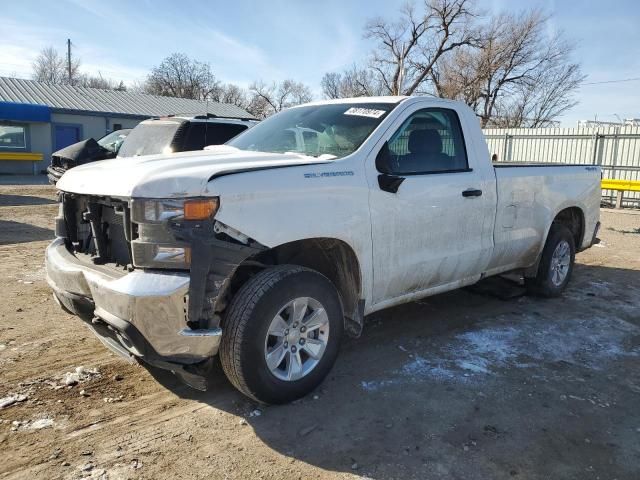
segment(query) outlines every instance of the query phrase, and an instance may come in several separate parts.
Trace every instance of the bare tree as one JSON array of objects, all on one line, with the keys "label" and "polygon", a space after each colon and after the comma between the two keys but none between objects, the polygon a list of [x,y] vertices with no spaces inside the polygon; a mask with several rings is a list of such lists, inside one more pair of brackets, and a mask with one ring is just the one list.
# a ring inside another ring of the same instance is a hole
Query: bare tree
[{"label": "bare tree", "polygon": [[334,99],[348,97],[351,95],[342,95],[343,91],[342,86],[342,74],[335,72],[329,72],[324,74],[321,80],[321,86],[323,93],[324,97],[330,99]]},{"label": "bare tree", "polygon": [[71,84],[75,84],[78,79],[80,63],[79,59],[72,60],[71,71],[71,83],[69,80],[67,61],[54,47],[50,46],[41,50],[38,56],[32,65],[33,71],[33,79],[37,81],[51,85]]},{"label": "bare tree", "polygon": [[[551,124],[556,118],[576,104],[573,94],[584,78],[577,63],[572,61],[573,46],[565,39],[562,33],[551,34],[548,25],[549,17],[537,8],[517,14],[503,13],[481,22],[471,0],[424,0],[419,8],[410,3],[401,10],[399,19],[395,23],[382,19],[370,20],[365,29],[365,37],[374,40],[376,45],[371,58],[370,66],[386,93],[393,95],[425,94],[464,101],[475,110],[481,119],[482,126],[542,126]],[[342,96],[349,85],[345,83],[346,74],[325,74],[322,83],[324,95],[330,98]]]},{"label": "bare tree", "polygon": [[147,89],[147,83],[146,78],[142,79],[138,78],[138,79],[133,80],[127,90],[133,93],[144,93],[151,94]]},{"label": "bare tree", "polygon": [[69,79],[68,59],[60,54],[52,47],[47,47],[42,50],[36,59],[33,64],[33,79],[37,81],[51,85],[67,85],[124,91],[126,87],[122,81],[118,83],[112,79],[104,77],[99,71],[97,74],[89,74],[81,72],[80,67],[81,63],[79,58],[71,58],[71,79]]},{"label": "bare tree", "polygon": [[321,81],[321,85],[324,97],[329,99],[357,97],[364,96],[373,96],[382,95],[387,92],[372,70],[358,67],[354,64],[351,68],[339,73],[333,72],[325,74]]},{"label": "bare tree", "polygon": [[154,67],[148,76],[143,88],[146,93],[158,95],[203,100],[210,98],[219,86],[209,64],[191,59],[186,55],[181,53],[174,53],[163,60],[158,66]]},{"label": "bare tree", "polygon": [[265,118],[286,108],[308,102],[312,100],[312,95],[309,87],[300,82],[288,79],[278,83],[267,84],[263,81],[257,81],[251,84],[249,90],[251,98],[247,107],[248,111],[259,118]]},{"label": "bare tree", "polygon": [[551,65],[544,72],[544,78],[539,80],[525,90],[516,104],[520,105],[521,117],[517,119],[517,126],[525,126],[533,128],[538,128],[552,125],[555,119],[579,103],[573,95],[585,78],[578,64],[564,64],[559,61],[557,65]]},{"label": "bare tree", "polygon": [[110,78],[104,77],[99,71],[97,75],[83,74],[78,75],[75,85],[90,88],[95,88],[107,90],[111,90],[126,91],[126,87],[123,81],[117,82]]},{"label": "bare tree", "polygon": [[517,14],[502,14],[490,20],[484,28],[480,49],[465,48],[458,50],[451,58],[439,63],[432,73],[432,80],[440,96],[462,100],[475,109],[481,119],[482,126],[544,126],[576,104],[572,95],[583,80],[579,65],[571,62],[573,47],[561,34],[548,35],[548,17],[541,11],[536,9]]},{"label": "bare tree", "polygon": [[211,95],[211,100],[223,103],[232,104],[245,109],[248,107],[249,100],[247,91],[241,87],[237,85],[229,83],[230,84],[220,84],[217,89],[214,90]]},{"label": "bare tree", "polygon": [[374,40],[377,44],[371,59],[371,66],[390,95],[410,95],[418,91],[424,82],[428,80],[435,65],[444,55],[463,46],[477,44],[478,34],[474,24],[475,13],[469,6],[472,0],[424,0],[421,10],[416,9],[414,4],[407,4],[401,11],[400,18],[395,24],[381,18],[370,20],[365,29],[365,37]]},{"label": "bare tree", "polygon": [[510,128],[520,127],[537,128],[549,127],[557,123],[555,119],[577,104],[573,94],[584,78],[576,64],[569,64],[565,65],[550,66],[538,76],[517,86],[508,98],[502,99],[497,104],[495,111],[486,123],[487,126]]},{"label": "bare tree", "polygon": [[90,88],[109,89],[115,89],[115,82],[110,79],[104,78],[100,72],[96,75],[86,75],[82,76],[81,81],[81,86]]},{"label": "bare tree", "polygon": [[479,104],[481,96],[482,78],[479,74],[478,57],[478,50],[470,48],[461,48],[446,59],[441,59],[434,67],[430,75],[432,83],[434,89],[433,94],[439,97],[462,101],[471,107],[476,110]]}]

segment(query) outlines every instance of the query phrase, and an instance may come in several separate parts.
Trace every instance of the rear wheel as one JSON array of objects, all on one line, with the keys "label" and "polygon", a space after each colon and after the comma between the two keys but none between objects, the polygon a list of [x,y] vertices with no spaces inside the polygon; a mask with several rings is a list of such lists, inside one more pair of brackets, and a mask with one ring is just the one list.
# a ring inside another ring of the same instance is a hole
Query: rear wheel
[{"label": "rear wheel", "polygon": [[562,294],[566,287],[570,279],[573,269],[575,258],[575,244],[573,236],[569,229],[563,225],[553,224],[550,229],[544,248],[536,277],[525,279],[527,290],[532,294],[547,297],[556,297]]},{"label": "rear wheel", "polygon": [[224,372],[234,386],[247,396],[264,403],[286,403],[306,395],[320,384],[335,362],[343,330],[343,316],[339,296],[333,284],[318,272],[299,266],[284,265],[266,269],[250,279],[234,296],[224,320],[220,357]]}]

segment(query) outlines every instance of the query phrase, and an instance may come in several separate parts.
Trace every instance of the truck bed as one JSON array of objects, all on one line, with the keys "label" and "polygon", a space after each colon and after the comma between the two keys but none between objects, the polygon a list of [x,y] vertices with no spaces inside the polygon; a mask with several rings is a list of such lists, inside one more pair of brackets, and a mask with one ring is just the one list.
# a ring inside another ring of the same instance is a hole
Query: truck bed
[{"label": "truck bed", "polygon": [[576,241],[576,249],[580,250],[590,246],[599,216],[600,188],[600,167],[591,165],[576,165],[533,163],[499,163],[493,163],[496,180],[497,205],[494,238],[494,255],[493,266],[499,265],[503,256],[508,255],[515,249],[524,260],[524,264],[535,260],[544,241],[548,227],[557,213],[568,207],[578,207],[583,214],[584,235]]}]

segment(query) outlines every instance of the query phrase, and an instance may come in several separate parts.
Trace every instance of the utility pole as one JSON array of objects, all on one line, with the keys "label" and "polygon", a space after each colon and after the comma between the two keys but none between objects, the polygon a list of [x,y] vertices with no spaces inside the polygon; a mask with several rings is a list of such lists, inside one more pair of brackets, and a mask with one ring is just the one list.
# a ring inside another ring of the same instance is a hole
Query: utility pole
[{"label": "utility pole", "polygon": [[72,76],[71,55],[71,40],[67,38],[67,53],[68,73],[68,82],[70,86],[72,83]]}]

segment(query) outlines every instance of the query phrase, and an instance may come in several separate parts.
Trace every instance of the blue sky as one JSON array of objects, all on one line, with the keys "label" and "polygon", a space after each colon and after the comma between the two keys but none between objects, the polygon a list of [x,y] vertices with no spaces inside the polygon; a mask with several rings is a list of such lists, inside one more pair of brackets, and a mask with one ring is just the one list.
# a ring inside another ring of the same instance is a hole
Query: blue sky
[{"label": "blue sky", "polygon": [[[123,1],[37,1],[25,0],[3,4],[2,39],[0,43],[0,74],[29,78],[31,63],[41,48],[52,45],[64,52],[66,38],[70,37],[86,72],[100,72],[105,76],[130,82],[143,79],[147,71],[172,52],[183,52],[194,58],[209,62],[219,80],[247,85],[257,78],[267,81],[291,78],[310,84],[316,96],[320,96],[319,82],[324,72],[339,70],[366,58],[372,46],[362,35],[363,25],[370,16],[394,17],[403,0],[252,1]],[[589,83],[640,77],[640,2],[636,0],[584,1],[555,0],[479,0],[479,6],[487,12],[522,9],[536,5],[553,15],[550,30],[562,30],[576,45],[575,59],[581,63]],[[580,104],[561,119],[564,126],[574,126],[578,119],[597,119],[613,121],[617,118],[640,117],[640,80],[610,84],[584,85],[577,94]]]}]

